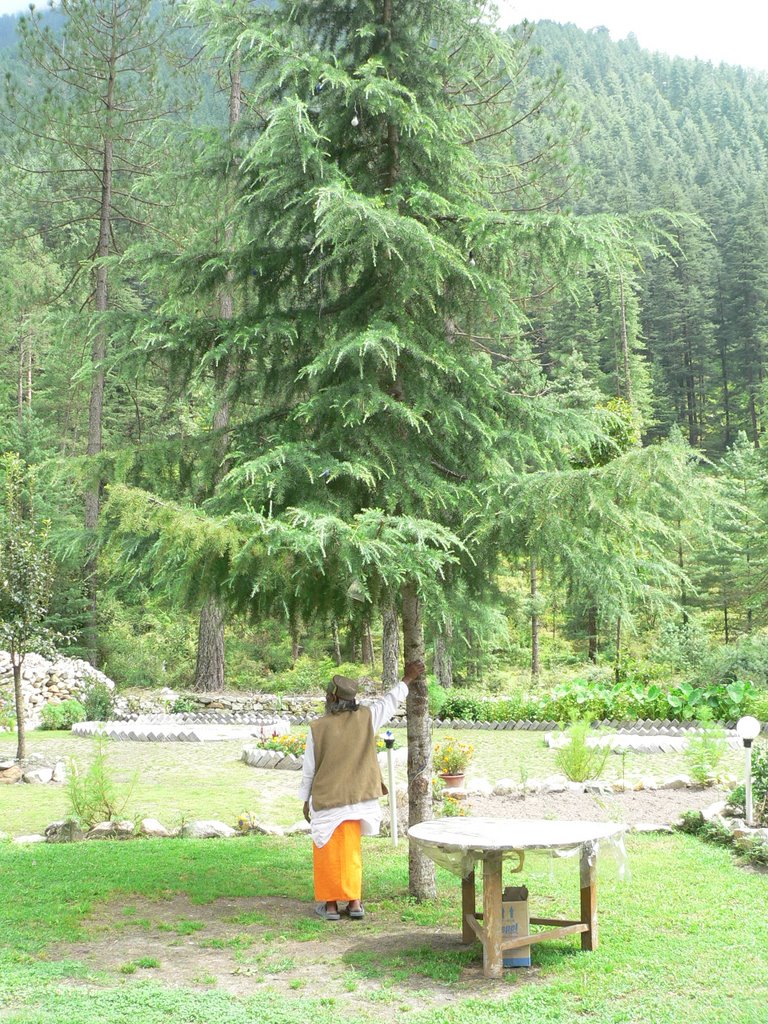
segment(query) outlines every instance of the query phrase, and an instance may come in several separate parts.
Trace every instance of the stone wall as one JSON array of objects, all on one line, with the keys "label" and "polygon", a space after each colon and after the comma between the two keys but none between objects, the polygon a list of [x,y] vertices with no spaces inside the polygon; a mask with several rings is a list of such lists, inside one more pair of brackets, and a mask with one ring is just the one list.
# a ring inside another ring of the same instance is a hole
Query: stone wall
[{"label": "stone wall", "polygon": [[[61,657],[52,662],[38,654],[31,653],[26,656],[22,668],[22,691],[24,696],[27,727],[34,728],[40,724],[42,707],[47,703],[58,703],[71,698],[81,699],[90,681],[98,681],[114,691],[115,683],[101,672],[84,660]],[[10,654],[0,650],[0,692],[4,691],[13,702],[13,673]]]},{"label": "stone wall", "polygon": [[320,697],[296,696],[279,696],[241,691],[214,693],[178,692],[167,688],[157,691],[134,690],[117,694],[114,703],[115,708],[114,719],[125,720],[147,715],[167,713],[179,698],[195,704],[195,710],[216,712],[220,711],[237,714],[257,714],[296,717],[313,716],[321,712],[324,700]]}]

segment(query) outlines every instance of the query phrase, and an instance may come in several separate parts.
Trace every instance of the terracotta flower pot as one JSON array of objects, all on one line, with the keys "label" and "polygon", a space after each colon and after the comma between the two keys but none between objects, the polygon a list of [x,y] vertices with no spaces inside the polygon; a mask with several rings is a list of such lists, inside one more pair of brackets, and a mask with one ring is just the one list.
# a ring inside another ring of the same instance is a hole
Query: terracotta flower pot
[{"label": "terracotta flower pot", "polygon": [[439,777],[443,780],[447,789],[458,789],[463,788],[464,780],[465,776],[463,772],[454,774],[444,773],[440,773]]}]

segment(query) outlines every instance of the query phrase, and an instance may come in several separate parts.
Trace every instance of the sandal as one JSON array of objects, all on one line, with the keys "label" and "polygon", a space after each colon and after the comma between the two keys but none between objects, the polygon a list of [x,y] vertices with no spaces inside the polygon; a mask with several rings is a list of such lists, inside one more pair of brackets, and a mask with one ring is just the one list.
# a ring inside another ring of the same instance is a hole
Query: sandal
[{"label": "sandal", "polygon": [[327,921],[339,921],[341,916],[338,910],[332,912],[326,909],[326,904],[320,903],[315,907],[315,914],[323,919]]},{"label": "sandal", "polygon": [[355,920],[360,920],[364,919],[365,915],[365,911],[362,905],[359,908],[355,910],[348,908],[348,915],[350,919]]}]

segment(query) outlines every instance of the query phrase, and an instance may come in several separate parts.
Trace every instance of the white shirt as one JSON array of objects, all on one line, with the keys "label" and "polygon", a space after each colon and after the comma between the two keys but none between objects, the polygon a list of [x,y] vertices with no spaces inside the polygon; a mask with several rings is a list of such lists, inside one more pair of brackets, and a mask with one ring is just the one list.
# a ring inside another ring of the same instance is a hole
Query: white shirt
[{"label": "white shirt", "polygon": [[[315,772],[315,761],[312,729],[307,732],[306,748],[303,758],[302,780],[299,791],[300,800],[310,802],[311,832],[312,840],[317,847],[323,847],[330,839],[336,828],[345,820],[361,820],[361,835],[376,835],[379,831],[382,814],[379,799],[374,799],[327,809],[315,811],[313,807],[310,794]],[[370,705],[372,729],[374,734],[391,719],[400,703],[407,697],[408,687],[401,681],[385,695]]]}]

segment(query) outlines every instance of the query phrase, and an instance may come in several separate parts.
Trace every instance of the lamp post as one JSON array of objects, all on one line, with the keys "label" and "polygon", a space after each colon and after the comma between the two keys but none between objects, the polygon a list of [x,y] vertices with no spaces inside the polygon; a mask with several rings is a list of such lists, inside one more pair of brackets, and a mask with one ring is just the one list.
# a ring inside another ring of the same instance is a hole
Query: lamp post
[{"label": "lamp post", "polygon": [[397,848],[398,842],[398,815],[393,756],[393,750],[395,739],[394,734],[388,729],[383,736],[387,754],[388,771],[389,802],[391,825],[391,831],[392,845]]},{"label": "lamp post", "polygon": [[753,827],[752,789],[752,743],[760,735],[761,725],[757,718],[750,716],[743,716],[736,724],[736,731],[744,746],[745,756],[745,819],[747,826]]}]

